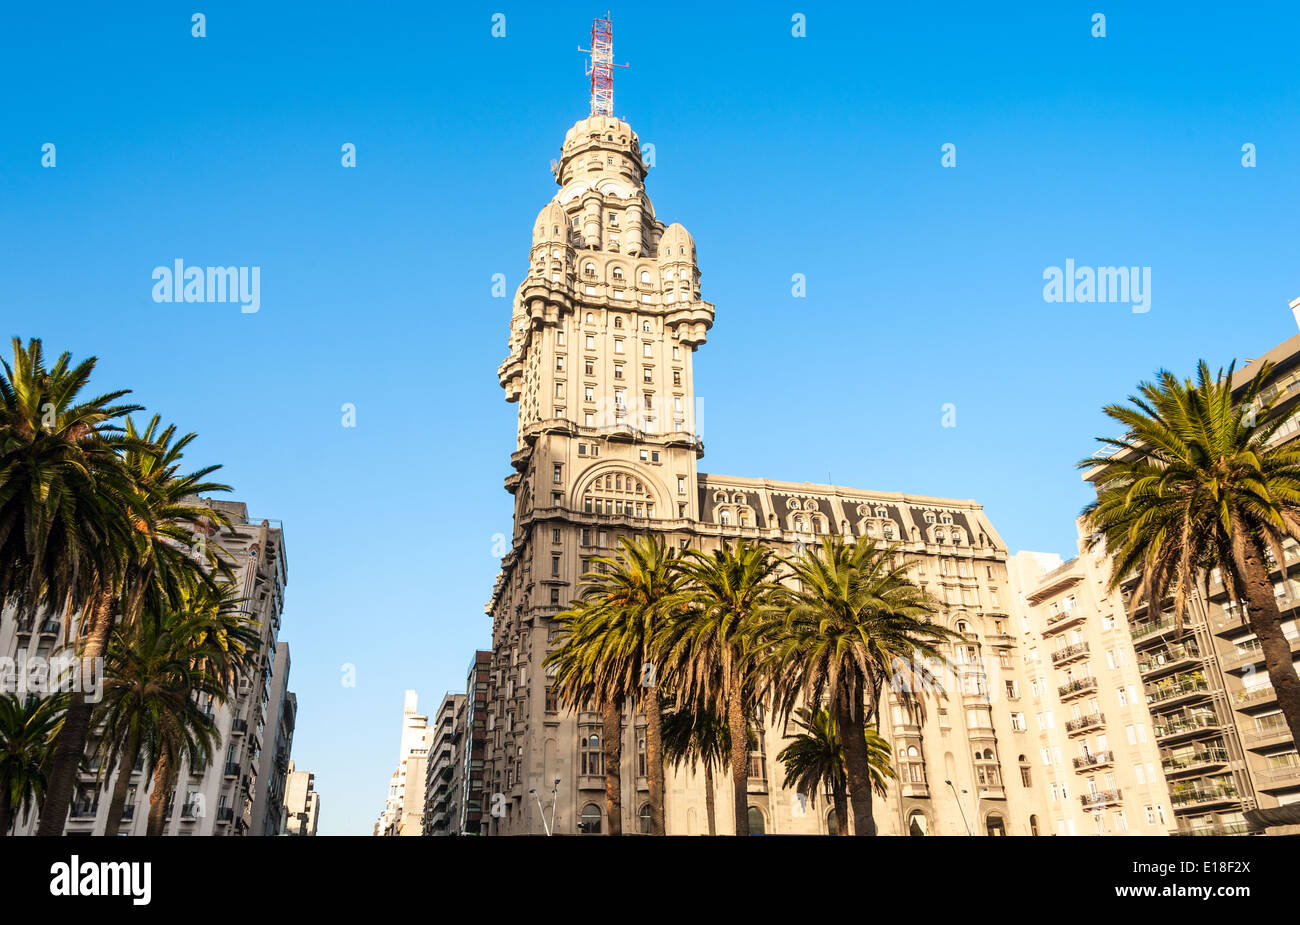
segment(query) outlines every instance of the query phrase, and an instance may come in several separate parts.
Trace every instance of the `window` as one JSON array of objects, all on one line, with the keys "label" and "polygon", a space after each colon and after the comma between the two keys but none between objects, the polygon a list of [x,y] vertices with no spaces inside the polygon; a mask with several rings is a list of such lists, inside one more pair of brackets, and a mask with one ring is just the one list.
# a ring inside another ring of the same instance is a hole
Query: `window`
[{"label": "window", "polygon": [[641,283],[645,284],[649,284],[651,280],[649,272],[643,270],[640,274],[640,279]]},{"label": "window", "polygon": [[928,819],[925,814],[919,811],[913,811],[908,818],[908,835],[915,837],[923,837],[929,835],[929,826]]},{"label": "window", "polygon": [[643,804],[638,814],[638,830],[640,834],[647,835],[651,834],[651,806],[647,803]]},{"label": "window", "polygon": [[643,342],[643,357],[652,357],[653,353],[652,344],[648,342]]},{"label": "window", "polygon": [[556,371],[564,371],[564,356],[556,356]]},{"label": "window", "polygon": [[650,367],[643,367],[643,381],[647,383],[653,382],[653,369]]},{"label": "window", "polygon": [[546,691],[545,710],[549,713],[553,713],[558,712],[558,700],[554,688],[547,686]]},{"label": "window", "polygon": [[596,345],[595,342],[595,337],[592,335],[587,335],[585,338],[585,348],[589,350],[594,350]]},{"label": "window", "polygon": [[1031,836],[1039,836],[1040,834],[1037,816],[1032,814],[1029,818],[1030,832]]},{"label": "window", "polygon": [[676,346],[672,346],[672,357],[675,361],[680,359],[680,347]]},{"label": "window", "polygon": [[562,464],[553,464],[553,484],[562,484]]},{"label": "window", "polygon": [[614,471],[605,473],[597,477],[585,487],[583,495],[583,509],[585,513],[610,514],[643,517],[654,517],[654,501],[650,491],[639,478],[630,473]]},{"label": "window", "polygon": [[550,591],[550,603],[553,605],[559,605],[559,588],[551,588]]},{"label": "window", "polygon": [[552,556],[551,565],[551,573],[552,577],[558,577],[560,573],[560,556]]},{"label": "window", "polygon": [[624,367],[620,364],[614,364],[614,379],[622,379]]},{"label": "window", "polygon": [[677,490],[679,494],[685,493],[686,489],[686,481],[685,477],[678,476],[677,481]]},{"label": "window", "polygon": [[986,834],[990,837],[1004,837],[1006,833],[1002,818],[999,814],[994,813],[990,813],[986,820]]},{"label": "window", "polygon": [[594,391],[594,387],[585,387],[584,392],[584,400],[588,402],[592,402],[595,400]]},{"label": "window", "polygon": [[748,810],[748,822],[750,835],[761,835],[765,834],[765,820],[762,812],[758,807],[750,806]]},{"label": "window", "polygon": [[1027,788],[1032,787],[1031,767],[1025,755],[1021,754],[1019,758],[1020,773],[1022,781],[1022,785]]},{"label": "window", "polygon": [[563,381],[555,382],[555,398],[563,398],[565,394]]},{"label": "window", "polygon": [[624,340],[616,338],[614,342],[614,350],[615,354],[624,354]]},{"label": "window", "polygon": [[556,339],[555,342],[557,346],[565,346],[565,333],[561,330],[557,330],[555,336]]},{"label": "window", "polygon": [[580,766],[581,774],[588,776],[594,776],[603,775],[603,752],[601,746],[601,736],[596,727],[586,727],[580,737]]},{"label": "window", "polygon": [[579,829],[582,834],[600,834],[601,830],[601,812],[598,806],[589,802],[584,807],[581,814],[581,820],[579,825]]},{"label": "window", "polygon": [[557,545],[561,543],[561,531],[557,528],[552,528],[552,543]]}]

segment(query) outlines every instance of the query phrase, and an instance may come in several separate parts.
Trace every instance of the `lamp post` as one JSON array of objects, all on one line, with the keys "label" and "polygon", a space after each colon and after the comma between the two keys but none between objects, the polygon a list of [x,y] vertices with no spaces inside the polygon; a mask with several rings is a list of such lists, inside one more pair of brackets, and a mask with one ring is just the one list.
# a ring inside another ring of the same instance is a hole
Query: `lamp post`
[{"label": "lamp post", "polygon": [[555,778],[552,792],[553,800],[549,834],[554,831],[555,812],[557,800],[558,786],[561,780],[560,778]]},{"label": "lamp post", "polygon": [[[960,812],[965,827],[966,827],[968,836],[973,836],[973,832],[965,815],[961,800],[956,788],[951,780],[948,779],[944,781],[952,790]],[[962,792],[966,792],[963,788]]]},{"label": "lamp post", "polygon": [[533,795],[539,808],[539,813],[544,826],[545,833],[548,837],[551,834],[549,826],[547,822],[546,816],[539,797],[535,788],[530,788],[529,793]]}]

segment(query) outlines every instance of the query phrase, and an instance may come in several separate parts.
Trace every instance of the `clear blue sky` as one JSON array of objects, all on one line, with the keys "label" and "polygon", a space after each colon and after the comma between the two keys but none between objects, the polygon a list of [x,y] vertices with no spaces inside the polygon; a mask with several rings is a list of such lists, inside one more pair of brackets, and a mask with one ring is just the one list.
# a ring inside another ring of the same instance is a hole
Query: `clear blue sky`
[{"label": "clear blue sky", "polygon": [[[402,690],[416,688],[426,708],[463,683],[472,652],[491,640],[484,608],[497,568],[491,537],[510,531],[511,499],[502,488],[516,424],[494,377],[505,350],[510,303],[490,297],[491,275],[504,272],[512,291],[526,267],[532,219],[554,190],[547,164],[587,104],[581,44],[603,4],[32,4],[8,10],[0,44],[0,329],[101,360],[98,385],[134,387],[138,400],[201,436],[191,459],[217,462],[255,516],[284,519],[290,576],[282,638],[290,642],[300,710],[293,756],[318,776],[325,833],[369,833],[397,757]],[[708,471],[979,499],[1011,548],[1072,552],[1074,516],[1088,497],[1072,466],[1105,427],[1099,408],[1157,369],[1256,356],[1296,331],[1285,302],[1300,294],[1300,98],[1295,48],[1300,19],[1292,4],[1099,3],[813,4],[720,7],[665,2],[615,8],[618,111],[658,153],[648,186],[660,219],[683,222],[697,240],[705,297],[717,305],[717,323],[695,363]],[[193,264],[261,266],[261,311],[242,315],[235,305],[153,303],[151,270],[179,258]],[[1134,315],[1126,305],[1044,303],[1042,271],[1070,258],[1080,265],[1152,266],[1152,310]],[[1107,38],[1091,38],[1091,13],[1107,13]],[[794,10],[807,14],[807,39],[789,35]],[[957,145],[957,168],[940,168],[940,145]],[[207,38],[190,37],[193,11],[207,14]],[[791,274],[806,274],[807,299],[790,297]],[[342,143],[357,145],[358,167],[340,167]],[[356,403],[358,427],[341,427],[342,403]],[[943,403],[957,404],[957,427],[940,427]],[[357,688],[340,685],[342,664],[357,665]],[[40,167],[43,143],[56,144],[57,167]],[[506,13],[506,38],[489,35],[495,11]],[[1240,166],[1245,142],[1257,145],[1258,167]]]}]

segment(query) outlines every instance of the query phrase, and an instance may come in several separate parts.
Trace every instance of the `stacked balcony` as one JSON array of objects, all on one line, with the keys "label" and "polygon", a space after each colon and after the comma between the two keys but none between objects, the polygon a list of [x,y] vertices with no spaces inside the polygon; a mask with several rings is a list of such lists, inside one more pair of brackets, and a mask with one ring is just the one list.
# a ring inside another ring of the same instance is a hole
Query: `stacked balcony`
[{"label": "stacked balcony", "polygon": [[1154,730],[1155,738],[1162,742],[1171,741],[1181,738],[1220,732],[1223,724],[1213,710],[1199,708],[1161,715],[1156,719]]},{"label": "stacked balcony", "polygon": [[1089,652],[1089,644],[1085,642],[1079,642],[1057,650],[1052,653],[1052,662],[1055,667],[1071,663],[1088,656]]},{"label": "stacked balcony", "polygon": [[1067,721],[1065,728],[1069,736],[1081,735],[1101,728],[1104,723],[1104,715],[1099,712]]},{"label": "stacked balcony", "polygon": [[1071,680],[1058,688],[1058,695],[1063,702],[1096,690],[1099,685],[1095,677],[1088,677]]},{"label": "stacked balcony", "polygon": [[1112,751],[1106,750],[1073,758],[1073,766],[1077,773],[1090,773],[1102,768],[1113,765],[1114,755]]},{"label": "stacked balcony", "polygon": [[1199,774],[1222,768],[1229,763],[1229,755],[1226,749],[1221,745],[1210,744],[1193,748],[1190,752],[1178,755],[1166,755],[1162,760],[1162,766],[1167,777],[1171,778],[1184,775]]}]

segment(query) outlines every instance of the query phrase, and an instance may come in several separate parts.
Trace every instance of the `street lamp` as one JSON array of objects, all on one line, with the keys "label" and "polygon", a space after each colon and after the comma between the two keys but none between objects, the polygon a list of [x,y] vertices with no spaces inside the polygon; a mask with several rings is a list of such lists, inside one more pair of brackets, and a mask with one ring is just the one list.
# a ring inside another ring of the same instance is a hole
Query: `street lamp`
[{"label": "street lamp", "polygon": [[[973,836],[973,832],[967,819],[964,812],[964,808],[962,802],[955,786],[951,780],[948,779],[944,781],[953,791],[955,799],[962,817],[965,828],[966,827],[968,836]],[[963,788],[962,793],[966,792]]]},{"label": "street lamp", "polygon": [[551,832],[547,822],[546,816],[539,797],[535,788],[530,788],[529,793],[533,795],[538,805],[546,836],[550,836]]}]

